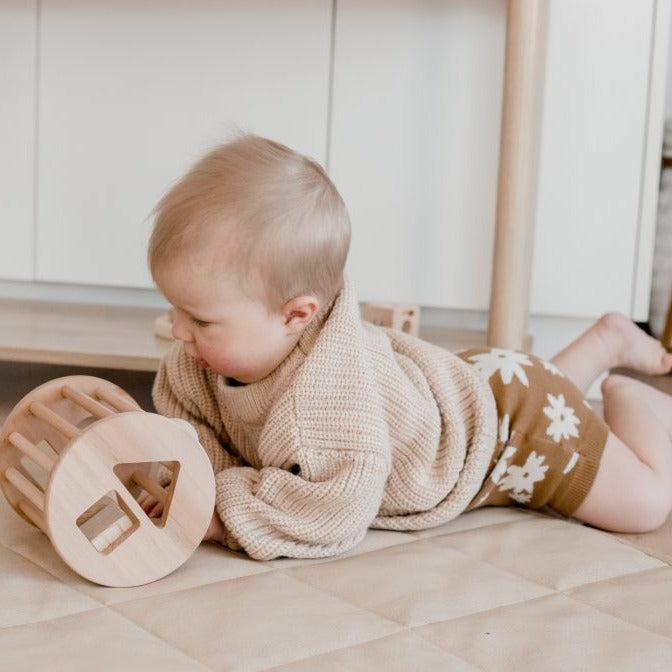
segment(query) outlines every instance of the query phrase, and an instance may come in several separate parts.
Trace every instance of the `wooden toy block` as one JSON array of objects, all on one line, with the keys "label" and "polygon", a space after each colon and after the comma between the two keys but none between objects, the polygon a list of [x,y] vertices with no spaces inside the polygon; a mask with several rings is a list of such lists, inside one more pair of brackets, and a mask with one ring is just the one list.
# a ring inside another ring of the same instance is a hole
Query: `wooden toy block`
[{"label": "wooden toy block", "polygon": [[107,495],[94,506],[95,510],[90,510],[81,515],[77,522],[79,528],[99,552],[105,551],[127,531],[133,527],[133,522],[113,498]]},{"label": "wooden toy block", "polygon": [[[125,391],[103,379],[87,376],[70,376],[50,381],[32,391],[15,406],[0,431],[0,488],[16,512],[45,533],[63,560],[75,571],[91,581],[108,586],[134,586],[160,579],[184,563],[200,543],[213,515],[215,490],[212,468],[193,428],[187,423],[143,411]],[[148,493],[164,506],[160,518],[150,518],[136,500],[141,493]]]},{"label": "wooden toy block", "polygon": [[417,305],[367,303],[363,306],[363,319],[376,325],[392,328],[418,337],[420,318],[420,309]]},{"label": "wooden toy block", "polygon": [[172,330],[173,323],[172,316],[172,312],[167,313],[159,316],[154,320],[154,332],[156,336],[166,339],[173,339]]}]

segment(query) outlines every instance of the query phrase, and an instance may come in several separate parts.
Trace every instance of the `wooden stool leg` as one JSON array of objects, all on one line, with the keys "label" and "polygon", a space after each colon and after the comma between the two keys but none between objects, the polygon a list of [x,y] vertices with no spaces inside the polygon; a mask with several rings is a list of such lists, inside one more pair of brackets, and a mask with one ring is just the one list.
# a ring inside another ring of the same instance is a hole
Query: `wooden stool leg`
[{"label": "wooden stool leg", "polygon": [[547,0],[508,0],[505,77],[501,131],[495,242],[492,274],[488,337],[488,346],[518,349],[523,347],[527,326],[532,241],[535,212],[542,91],[548,6]]}]

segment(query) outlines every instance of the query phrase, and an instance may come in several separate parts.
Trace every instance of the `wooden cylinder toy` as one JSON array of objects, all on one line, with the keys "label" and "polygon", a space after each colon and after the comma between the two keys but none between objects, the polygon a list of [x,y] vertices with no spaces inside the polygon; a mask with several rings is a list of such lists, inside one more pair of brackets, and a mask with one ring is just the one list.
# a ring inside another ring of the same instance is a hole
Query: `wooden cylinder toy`
[{"label": "wooden cylinder toy", "polygon": [[[78,574],[96,583],[116,587],[141,585],[164,577],[185,562],[200,543],[210,523],[214,508],[215,486],[211,465],[194,428],[184,421],[146,412],[122,389],[103,379],[89,376],[68,376],[47,382],[26,395],[9,414],[0,432],[0,487],[15,511],[30,523],[43,530],[60,556]],[[160,516],[150,519],[137,500],[150,496],[164,507]]]}]

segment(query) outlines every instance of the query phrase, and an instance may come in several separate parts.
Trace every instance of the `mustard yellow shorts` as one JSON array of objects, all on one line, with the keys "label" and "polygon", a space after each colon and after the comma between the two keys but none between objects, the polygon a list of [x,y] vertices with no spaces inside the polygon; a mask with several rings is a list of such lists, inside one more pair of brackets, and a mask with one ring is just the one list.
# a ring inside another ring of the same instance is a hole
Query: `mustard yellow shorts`
[{"label": "mustard yellow shorts", "polygon": [[468,508],[517,504],[531,508],[548,506],[566,516],[571,516],[586,496],[594,480],[608,435],[608,426],[591,408],[575,385],[549,362],[528,354],[493,348],[480,348],[457,353],[463,360],[474,366],[491,387],[496,401],[499,426],[497,446],[483,485]]}]

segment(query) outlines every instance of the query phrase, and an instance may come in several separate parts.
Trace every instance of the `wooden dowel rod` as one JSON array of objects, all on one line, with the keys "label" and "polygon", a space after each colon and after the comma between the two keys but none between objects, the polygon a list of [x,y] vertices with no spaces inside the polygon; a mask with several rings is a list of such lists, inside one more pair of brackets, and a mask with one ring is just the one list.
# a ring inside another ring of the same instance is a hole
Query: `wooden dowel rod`
[{"label": "wooden dowel rod", "polygon": [[106,407],[88,395],[80,392],[67,385],[64,385],[61,391],[63,396],[89,412],[94,416],[98,418],[103,418],[115,414],[114,411]]},{"label": "wooden dowel rod", "polygon": [[66,437],[70,439],[74,438],[80,435],[80,430],[40,402],[32,402],[29,407],[30,412],[44,421]]},{"label": "wooden dowel rod", "polygon": [[21,434],[17,432],[12,432],[8,438],[10,443],[30,459],[48,472],[53,468],[54,461],[34,444]]},{"label": "wooden dowel rod", "polygon": [[46,523],[42,514],[34,505],[27,501],[20,501],[18,504],[19,509],[41,530],[48,535],[47,530]]},{"label": "wooden dowel rod", "polygon": [[5,478],[10,483],[41,511],[44,511],[44,493],[14,467],[9,467],[5,472]]},{"label": "wooden dowel rod", "polygon": [[137,411],[142,409],[135,403],[123,398],[119,395],[103,388],[98,388],[95,392],[96,396],[109,404],[119,412]]},{"label": "wooden dowel rod", "polygon": [[166,491],[157,483],[150,478],[143,472],[136,470],[131,477],[133,481],[134,481],[143,488],[159,502],[165,504],[167,497]]}]

